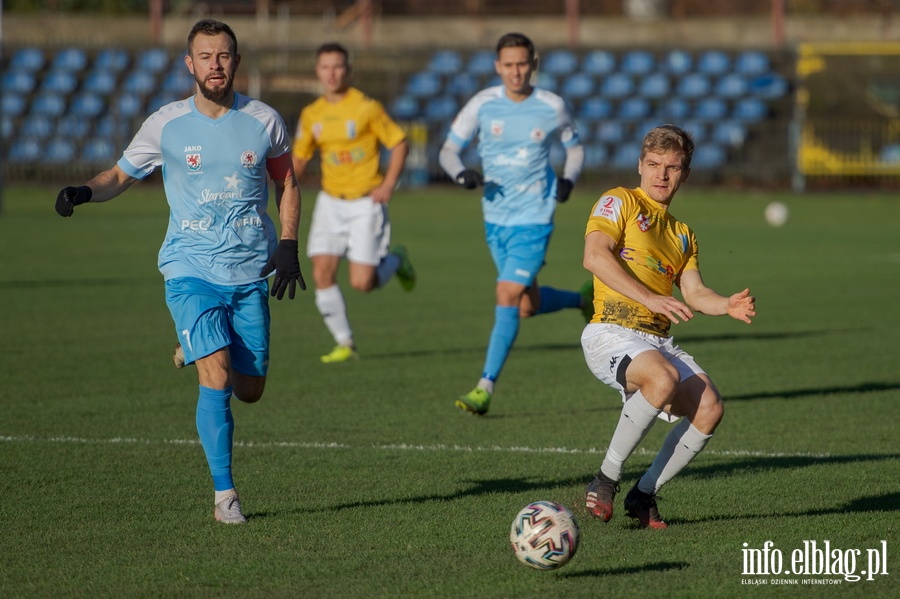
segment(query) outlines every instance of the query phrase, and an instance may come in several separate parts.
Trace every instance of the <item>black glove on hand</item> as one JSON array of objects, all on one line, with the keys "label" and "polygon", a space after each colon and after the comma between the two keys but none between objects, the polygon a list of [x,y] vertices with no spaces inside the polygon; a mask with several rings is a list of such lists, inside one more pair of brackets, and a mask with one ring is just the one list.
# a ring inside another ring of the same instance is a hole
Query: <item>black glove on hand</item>
[{"label": "black glove on hand", "polygon": [[297,284],[301,290],[306,290],[306,285],[301,272],[298,255],[298,241],[282,239],[278,244],[274,253],[267,262],[260,274],[264,278],[274,270],[275,274],[270,293],[279,300],[283,298],[285,290],[289,288],[288,299],[294,299]]},{"label": "black glove on hand", "polygon": [[465,169],[456,176],[456,183],[467,189],[474,189],[483,184],[483,177],[481,173],[470,169]]},{"label": "black glove on hand", "polygon": [[557,184],[557,189],[556,202],[563,203],[567,201],[574,187],[574,183],[570,180],[563,178],[559,178]]},{"label": "black glove on hand", "polygon": [[85,186],[74,187],[70,186],[62,189],[57,196],[55,207],[59,215],[65,217],[70,217],[74,211],[74,207],[89,202],[92,196],[92,191],[90,187]]}]

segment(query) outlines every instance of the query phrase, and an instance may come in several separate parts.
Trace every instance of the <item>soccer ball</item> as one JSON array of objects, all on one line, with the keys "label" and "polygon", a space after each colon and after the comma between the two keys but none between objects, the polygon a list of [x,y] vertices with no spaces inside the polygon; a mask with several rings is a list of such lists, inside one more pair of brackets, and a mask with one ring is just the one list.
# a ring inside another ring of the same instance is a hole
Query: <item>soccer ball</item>
[{"label": "soccer ball", "polygon": [[776,227],[780,227],[786,224],[790,214],[787,205],[781,202],[775,201],[767,205],[764,212],[765,218],[769,225]]},{"label": "soccer ball", "polygon": [[536,501],[524,507],[513,520],[510,532],[510,541],[516,556],[523,564],[536,569],[545,570],[558,568],[567,563],[576,553],[579,543],[579,526],[572,512],[561,504],[551,501]]}]

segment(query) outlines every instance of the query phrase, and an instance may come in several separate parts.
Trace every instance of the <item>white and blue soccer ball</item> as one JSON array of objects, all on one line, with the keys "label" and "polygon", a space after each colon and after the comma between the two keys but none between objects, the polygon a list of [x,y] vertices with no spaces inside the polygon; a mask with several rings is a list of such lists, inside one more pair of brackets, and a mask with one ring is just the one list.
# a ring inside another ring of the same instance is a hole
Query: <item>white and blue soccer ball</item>
[{"label": "white and blue soccer ball", "polygon": [[560,503],[543,500],[532,502],[519,511],[512,523],[510,534],[510,542],[518,560],[529,567],[542,570],[556,569],[567,563],[576,553],[579,543],[579,526],[572,512]]}]

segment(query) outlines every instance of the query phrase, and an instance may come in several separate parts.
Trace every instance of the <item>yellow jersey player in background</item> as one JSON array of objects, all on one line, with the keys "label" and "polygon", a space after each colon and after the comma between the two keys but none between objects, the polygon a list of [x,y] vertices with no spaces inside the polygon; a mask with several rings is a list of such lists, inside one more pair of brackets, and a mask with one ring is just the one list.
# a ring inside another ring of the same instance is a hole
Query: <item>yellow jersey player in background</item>
[{"label": "yellow jersey player in background", "polygon": [[[343,296],[336,280],[340,259],[347,258],[349,265],[349,283],[355,289],[364,293],[381,287],[395,275],[405,290],[413,290],[417,277],[403,245],[391,247],[391,226],[387,207],[405,164],[408,148],[403,130],[389,117],[380,103],[349,85],[350,69],[348,51],[341,44],[327,43],[316,50],[315,74],[323,88],[323,95],[301,111],[292,151],[294,169],[299,180],[318,148],[322,171],[321,190],[316,199],[307,246],[316,287],[315,303],[337,344],[331,352],[321,357],[322,363],[337,363],[358,357],[357,351]],[[379,171],[381,145],[390,151],[390,157],[384,176]]]},{"label": "yellow jersey player in background", "polygon": [[[699,270],[697,242],[690,228],[668,212],[675,194],[689,175],[694,143],[689,134],[672,124],[651,129],[644,138],[638,163],[640,186],[634,189],[615,188],[602,195],[592,210],[585,232],[584,266],[594,275],[595,315],[582,334],[582,344],[587,365],[598,379],[620,392],[624,405],[600,469],[586,490],[586,506],[591,515],[608,522],[625,462],[660,417],[670,423],[683,418],[668,434],[649,469],[625,497],[624,510],[643,527],[667,528],[657,509],[656,496],[661,487],[683,469],[704,448],[724,415],[723,399],[714,384],[692,356],[676,345],[669,333],[670,324],[690,320],[694,311],[709,315],[726,315],[749,324],[755,313],[755,300],[748,289],[725,297],[705,285]],[[684,303],[672,295],[675,284],[680,288]]]}]

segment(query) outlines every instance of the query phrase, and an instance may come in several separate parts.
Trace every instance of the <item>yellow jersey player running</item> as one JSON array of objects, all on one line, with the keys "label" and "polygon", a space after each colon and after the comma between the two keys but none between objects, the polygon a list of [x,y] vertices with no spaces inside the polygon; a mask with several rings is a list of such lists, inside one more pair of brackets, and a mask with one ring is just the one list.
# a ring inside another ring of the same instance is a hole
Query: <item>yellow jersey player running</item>
[{"label": "yellow jersey player running", "polygon": [[[676,345],[669,333],[670,324],[690,320],[695,310],[708,315],[727,315],[750,324],[756,304],[748,288],[726,298],[705,285],[699,270],[697,241],[691,229],[668,212],[678,188],[689,176],[694,144],[688,133],[671,124],[649,130],[643,141],[638,166],[640,186],[634,189],[616,188],[605,193],[594,206],[586,228],[584,266],[593,274],[595,315],[583,331],[582,344],[588,366],[598,379],[620,392],[625,405],[598,474],[586,488],[586,507],[594,517],[609,521],[624,463],[659,418],[672,422],[684,418],[672,428],[649,469],[625,497],[624,508],[642,527],[667,528],[656,506],[656,493],[703,449],[723,417],[723,400],[710,378],[689,354]],[[680,288],[684,303],[672,296],[674,284]]]},{"label": "yellow jersey player running", "polygon": [[[343,296],[335,279],[340,261],[344,257],[349,261],[349,283],[355,290],[366,292],[383,287],[395,274],[404,290],[411,291],[416,284],[416,274],[403,245],[391,248],[391,226],[387,207],[403,169],[408,151],[404,132],[386,113],[382,105],[349,85],[350,69],[348,51],[341,44],[329,43],[319,47],[316,53],[315,73],[324,91],[322,96],[303,109],[300,115],[292,150],[294,170],[299,180],[317,149],[320,154],[322,174],[321,190],[316,199],[306,251],[312,262],[316,305],[336,343],[332,351],[320,358],[323,363],[343,362],[358,356]],[[379,172],[380,146],[390,151],[388,166],[383,176]]]}]

